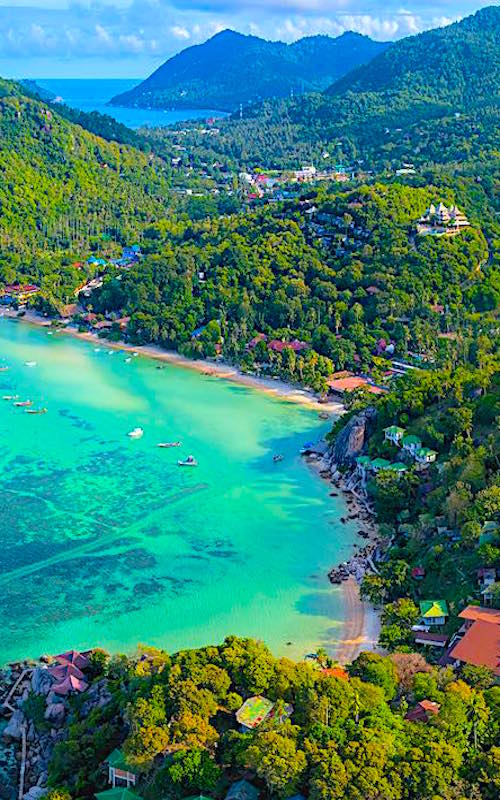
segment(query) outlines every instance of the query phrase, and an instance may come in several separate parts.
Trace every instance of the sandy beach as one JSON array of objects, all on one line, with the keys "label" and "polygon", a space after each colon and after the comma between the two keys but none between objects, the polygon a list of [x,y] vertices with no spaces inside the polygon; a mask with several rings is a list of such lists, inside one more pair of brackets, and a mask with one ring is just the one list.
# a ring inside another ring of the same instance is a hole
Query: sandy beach
[{"label": "sandy beach", "polygon": [[[99,338],[97,334],[89,332],[81,332],[68,324],[60,328],[60,335],[65,334],[93,343],[98,343],[111,349],[136,352],[144,356],[198,372],[206,376],[224,379],[269,395],[281,400],[296,403],[336,417],[344,413],[344,406],[339,402],[333,401],[321,402],[313,392],[274,378],[263,378],[246,374],[233,365],[218,361],[196,360],[187,358],[175,351],[165,350],[155,345],[132,345],[123,341],[113,342]],[[52,321],[28,310],[23,317],[18,317],[16,312],[5,310],[2,315],[7,318],[16,319],[25,323],[49,328],[53,328]]]},{"label": "sandy beach", "polygon": [[378,612],[368,603],[361,600],[357,581],[352,577],[341,585],[346,611],[346,618],[343,633],[336,654],[336,659],[342,664],[351,663],[363,650],[376,651],[380,629],[380,618]]}]

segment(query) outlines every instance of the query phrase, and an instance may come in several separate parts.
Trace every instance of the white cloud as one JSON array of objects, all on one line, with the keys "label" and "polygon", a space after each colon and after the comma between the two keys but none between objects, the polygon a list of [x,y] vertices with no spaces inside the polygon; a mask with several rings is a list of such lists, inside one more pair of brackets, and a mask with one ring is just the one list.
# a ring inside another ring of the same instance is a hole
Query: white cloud
[{"label": "white cloud", "polygon": [[176,39],[183,40],[189,40],[191,37],[191,35],[187,28],[179,25],[175,25],[170,28],[171,33]]}]

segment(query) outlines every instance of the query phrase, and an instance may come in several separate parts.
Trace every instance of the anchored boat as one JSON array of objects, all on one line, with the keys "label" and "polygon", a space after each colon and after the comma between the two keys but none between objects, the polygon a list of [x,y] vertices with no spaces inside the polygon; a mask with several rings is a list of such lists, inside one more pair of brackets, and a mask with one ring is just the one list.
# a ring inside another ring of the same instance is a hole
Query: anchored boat
[{"label": "anchored boat", "polygon": [[158,442],[157,447],[162,448],[171,448],[178,447],[182,446],[182,442],[178,441],[176,442],[169,442],[159,443]]},{"label": "anchored boat", "polygon": [[127,434],[130,438],[137,439],[142,437],[144,433],[143,429],[139,427],[136,428]]},{"label": "anchored boat", "polygon": [[198,466],[198,462],[196,461],[192,455],[190,455],[184,460],[178,460],[178,463],[177,461],[179,467],[196,467]]}]

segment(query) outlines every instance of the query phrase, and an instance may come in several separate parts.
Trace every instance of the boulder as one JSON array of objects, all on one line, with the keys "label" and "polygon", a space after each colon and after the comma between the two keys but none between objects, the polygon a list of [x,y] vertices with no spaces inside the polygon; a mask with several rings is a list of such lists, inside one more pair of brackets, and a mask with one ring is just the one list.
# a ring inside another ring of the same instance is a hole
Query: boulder
[{"label": "boulder", "polygon": [[38,667],[33,670],[31,681],[31,690],[37,694],[47,695],[49,692],[53,682],[52,677],[46,668]]},{"label": "boulder", "polygon": [[30,788],[28,792],[23,795],[23,800],[40,800],[47,795],[49,789],[38,786],[35,786]]},{"label": "boulder", "polygon": [[58,702],[56,703],[48,704],[44,715],[45,719],[49,721],[53,724],[57,725],[61,724],[64,720],[66,711],[64,703]]},{"label": "boulder", "polygon": [[25,721],[24,713],[20,710],[15,710],[3,731],[3,737],[20,740],[22,735],[22,731]]},{"label": "boulder", "polygon": [[372,407],[368,407],[359,413],[350,418],[344,427],[337,436],[335,441],[330,451],[330,455],[331,463],[340,466],[353,466],[356,458],[362,453],[369,434],[369,429],[377,414],[376,409]]}]

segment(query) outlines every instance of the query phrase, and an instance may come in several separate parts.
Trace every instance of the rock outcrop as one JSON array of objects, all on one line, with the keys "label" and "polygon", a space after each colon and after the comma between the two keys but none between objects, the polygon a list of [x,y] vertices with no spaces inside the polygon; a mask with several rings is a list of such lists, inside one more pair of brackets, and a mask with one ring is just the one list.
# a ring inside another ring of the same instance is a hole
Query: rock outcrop
[{"label": "rock outcrop", "polygon": [[22,730],[25,723],[25,716],[21,710],[15,710],[3,731],[3,736],[9,739],[20,740],[22,735]]},{"label": "rock outcrop", "polygon": [[377,414],[376,408],[369,407],[352,417],[338,435],[330,451],[329,455],[331,464],[337,467],[349,467],[354,465],[355,460],[362,452],[368,437],[370,428]]},{"label": "rock outcrop", "polygon": [[36,667],[33,671],[31,679],[31,689],[37,694],[44,695],[48,694],[53,683],[53,679],[47,669],[42,667]]}]

